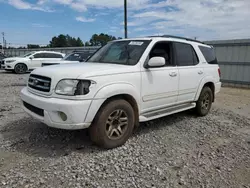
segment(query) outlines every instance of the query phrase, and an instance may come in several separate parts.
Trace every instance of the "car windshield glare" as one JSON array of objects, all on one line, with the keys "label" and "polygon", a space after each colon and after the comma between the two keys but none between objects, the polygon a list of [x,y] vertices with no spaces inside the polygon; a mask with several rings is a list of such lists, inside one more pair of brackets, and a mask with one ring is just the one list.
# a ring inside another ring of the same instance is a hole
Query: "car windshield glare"
[{"label": "car windshield glare", "polygon": [[137,64],[143,53],[149,44],[151,40],[123,40],[121,41],[116,41],[110,42],[97,51],[92,57],[87,60],[87,62],[100,63],[118,64],[125,65],[133,65]]},{"label": "car windshield glare", "polygon": [[26,54],[22,56],[24,57],[28,57],[33,54],[35,53],[33,52],[29,53]]}]

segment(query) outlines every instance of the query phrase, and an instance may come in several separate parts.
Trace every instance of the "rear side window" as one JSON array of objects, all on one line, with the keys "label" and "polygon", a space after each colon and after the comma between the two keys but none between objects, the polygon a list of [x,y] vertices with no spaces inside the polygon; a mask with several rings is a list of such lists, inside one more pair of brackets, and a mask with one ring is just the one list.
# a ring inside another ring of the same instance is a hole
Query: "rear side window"
[{"label": "rear side window", "polygon": [[180,66],[190,66],[197,65],[199,62],[199,60],[196,53],[191,45],[183,43],[175,43],[175,47],[176,55],[177,65]]},{"label": "rear side window", "polygon": [[207,62],[207,63],[212,64],[218,64],[218,62],[213,48],[206,47],[202,46],[199,46],[199,48],[201,51]]},{"label": "rear side window", "polygon": [[46,53],[46,58],[62,58],[64,57],[60,54],[52,53]]}]

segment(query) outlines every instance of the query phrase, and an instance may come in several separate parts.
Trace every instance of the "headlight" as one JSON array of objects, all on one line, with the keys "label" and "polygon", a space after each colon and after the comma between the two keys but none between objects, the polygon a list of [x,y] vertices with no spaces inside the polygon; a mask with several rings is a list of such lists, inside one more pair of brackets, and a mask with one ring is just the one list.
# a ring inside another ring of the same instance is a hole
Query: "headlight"
[{"label": "headlight", "polygon": [[55,93],[61,95],[67,95],[71,96],[78,95],[85,95],[89,93],[89,88],[91,84],[91,81],[87,80],[77,80],[71,79],[73,80],[67,79],[69,80],[63,80],[59,81],[56,87]]},{"label": "headlight", "polygon": [[16,61],[14,60],[11,60],[7,61],[4,62],[8,63],[12,63]]}]

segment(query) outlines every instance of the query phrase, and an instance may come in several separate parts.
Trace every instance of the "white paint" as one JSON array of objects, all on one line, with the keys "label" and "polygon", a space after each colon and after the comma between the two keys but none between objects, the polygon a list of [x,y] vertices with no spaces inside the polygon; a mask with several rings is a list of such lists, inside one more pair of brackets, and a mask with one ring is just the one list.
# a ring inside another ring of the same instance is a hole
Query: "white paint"
[{"label": "white paint", "polygon": [[[31,73],[34,74],[50,77],[52,81],[51,86],[51,91],[46,94],[30,88],[24,88],[21,93],[21,99],[26,102],[32,105],[45,110],[45,115],[43,118],[24,108],[29,114],[50,126],[65,129],[79,129],[86,128],[90,125],[99,109],[106,99],[118,95],[123,94],[130,95],[136,101],[139,111],[139,116],[142,117],[143,113],[149,113],[156,110],[175,106],[185,102],[193,103],[198,100],[199,95],[203,86],[208,82],[214,83],[216,94],[220,91],[221,84],[219,80],[218,71],[218,65],[210,65],[206,63],[202,54],[199,50],[198,46],[203,44],[188,41],[180,39],[156,37],[154,38],[145,38],[148,40],[152,40],[137,64],[133,66],[112,64],[94,63],[83,63],[67,64],[56,66],[50,66],[37,69]],[[169,67],[144,68],[145,61],[147,63],[148,56],[155,43],[161,41],[173,41],[191,44],[194,48],[200,60],[199,65],[188,67],[179,67],[175,66]],[[95,84],[91,85],[90,91],[87,95],[77,96],[64,96],[55,94],[54,90],[58,82],[63,79],[81,79],[94,81]],[[64,112],[68,117],[67,121],[63,122],[58,115],[58,111]],[[183,108],[166,114],[169,114],[187,109]],[[163,116],[158,115],[150,118],[151,120]],[[135,41],[144,39],[132,39]],[[144,117],[140,121],[145,121]],[[200,70],[204,73],[199,74]]]}]

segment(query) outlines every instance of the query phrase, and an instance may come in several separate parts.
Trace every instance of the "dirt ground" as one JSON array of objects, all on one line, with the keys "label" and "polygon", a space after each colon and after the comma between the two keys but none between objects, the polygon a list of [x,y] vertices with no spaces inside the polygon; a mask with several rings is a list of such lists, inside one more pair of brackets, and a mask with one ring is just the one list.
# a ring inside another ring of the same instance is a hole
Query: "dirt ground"
[{"label": "dirt ground", "polygon": [[15,187],[19,188],[42,187],[108,187],[143,187],[204,187],[227,188],[231,187],[240,188],[250,187],[250,90],[230,88],[223,88],[217,96],[210,114],[205,117],[197,117],[191,112],[180,113],[142,124],[124,146],[111,150],[102,150],[91,143],[86,130],[76,131],[69,131],[52,129],[33,119],[23,112],[19,95],[27,80],[29,74],[17,75],[0,71],[0,187]]}]

